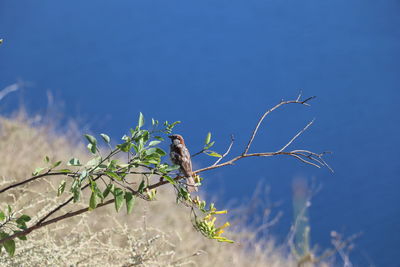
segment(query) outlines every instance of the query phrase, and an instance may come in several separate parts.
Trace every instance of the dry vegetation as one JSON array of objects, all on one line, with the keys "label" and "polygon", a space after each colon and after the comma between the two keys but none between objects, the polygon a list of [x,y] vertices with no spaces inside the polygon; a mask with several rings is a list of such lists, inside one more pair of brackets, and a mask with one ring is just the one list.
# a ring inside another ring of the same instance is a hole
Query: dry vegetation
[{"label": "dry vegetation", "polygon": [[[18,241],[16,254],[11,259],[3,250],[0,255],[0,266],[97,266],[101,265],[118,266],[297,266],[296,260],[288,253],[289,249],[285,245],[277,246],[272,240],[256,241],[251,229],[244,227],[237,227],[237,231],[226,234],[238,242],[234,244],[219,243],[205,238],[195,231],[191,224],[188,210],[176,204],[174,193],[167,188],[160,190],[157,201],[148,202],[137,200],[132,214],[128,216],[123,209],[116,218],[108,215],[115,214],[114,207],[103,207],[88,213],[36,231],[28,236],[28,241]],[[40,124],[40,118],[33,121],[21,114],[12,118],[0,117],[0,187],[30,176],[33,169],[43,164],[43,158],[47,155],[53,159],[69,159],[72,155],[83,159],[88,156],[84,145],[77,142],[77,133],[73,131],[61,134],[48,125]],[[11,190],[0,196],[1,207],[6,203],[12,204],[15,209],[30,215],[38,214],[34,221],[62,200],[56,197],[57,186],[61,178],[52,177],[25,185],[24,189]],[[87,205],[87,198],[82,201],[81,205]]]}]

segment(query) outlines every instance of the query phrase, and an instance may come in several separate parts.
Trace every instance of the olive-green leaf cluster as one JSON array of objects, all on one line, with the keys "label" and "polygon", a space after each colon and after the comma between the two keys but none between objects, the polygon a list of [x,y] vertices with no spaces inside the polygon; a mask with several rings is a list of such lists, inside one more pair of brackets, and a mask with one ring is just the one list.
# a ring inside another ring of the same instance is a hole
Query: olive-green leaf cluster
[{"label": "olive-green leaf cluster", "polygon": [[[132,212],[137,194],[139,194],[147,200],[151,200],[155,199],[157,190],[144,190],[148,185],[149,178],[153,175],[158,175],[172,184],[176,185],[176,181],[169,175],[179,169],[179,166],[169,165],[164,158],[167,154],[160,146],[165,140],[163,136],[171,133],[173,129],[179,122],[170,123],[164,122],[160,128],[157,120],[152,119],[152,130],[144,129],[145,123],[144,115],[140,113],[137,125],[121,138],[121,142],[112,146],[112,141],[108,134],[102,133],[100,136],[105,145],[112,149],[105,157],[100,154],[101,146],[94,135],[85,134],[84,136],[88,142],[87,147],[89,151],[93,156],[86,164],[82,163],[79,159],[73,157],[66,164],[77,170],[67,169],[57,170],[69,175],[69,179],[65,179],[59,184],[57,196],[62,195],[69,184],[69,192],[73,195],[74,202],[81,201],[82,191],[85,186],[90,186],[91,192],[89,200],[89,210],[93,210],[109,196],[113,198],[116,211],[118,212],[125,203],[128,214]],[[136,171],[141,168],[147,169],[143,173],[138,187],[136,188],[128,183],[129,176],[135,173],[141,173]],[[41,168],[34,171],[37,173],[43,172],[46,168]],[[128,158],[128,161],[122,161],[121,158]]]},{"label": "olive-green leaf cluster", "polygon": [[[8,204],[5,210],[0,210],[0,239],[9,237],[13,234],[15,234],[27,229],[27,223],[32,219],[27,215],[23,214],[19,216],[16,216],[12,209]],[[13,256],[15,252],[16,245],[15,244],[15,240],[11,239],[6,241],[0,245],[0,253],[3,247],[8,254],[8,255]],[[24,241],[27,240],[26,236],[22,235],[17,238]]]},{"label": "olive-green leaf cluster", "polygon": [[221,158],[222,156],[222,155],[214,151],[208,149],[210,149],[213,145],[214,147],[215,141],[211,141],[211,132],[208,132],[207,136],[206,137],[204,146],[202,150],[203,153],[209,156]]}]

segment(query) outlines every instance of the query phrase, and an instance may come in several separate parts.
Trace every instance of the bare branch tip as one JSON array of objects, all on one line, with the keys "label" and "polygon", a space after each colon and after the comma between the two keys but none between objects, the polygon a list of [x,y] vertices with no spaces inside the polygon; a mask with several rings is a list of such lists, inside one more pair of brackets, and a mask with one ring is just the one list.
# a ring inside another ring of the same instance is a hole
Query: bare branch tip
[{"label": "bare branch tip", "polygon": [[304,91],[300,90],[299,94],[296,100],[296,101],[300,101],[301,97],[303,93],[303,92]]},{"label": "bare branch tip", "polygon": [[308,102],[316,98],[316,96],[312,96],[302,101],[301,104],[308,105],[308,106],[310,105],[306,102]]}]

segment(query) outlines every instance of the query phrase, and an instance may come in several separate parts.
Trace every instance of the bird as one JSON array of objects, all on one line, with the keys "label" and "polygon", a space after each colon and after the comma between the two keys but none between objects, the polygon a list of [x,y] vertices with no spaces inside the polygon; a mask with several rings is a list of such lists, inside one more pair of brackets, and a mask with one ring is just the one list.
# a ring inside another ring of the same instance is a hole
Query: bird
[{"label": "bird", "polygon": [[196,191],[198,191],[193,175],[192,164],[189,150],[186,146],[184,140],[182,136],[178,134],[175,134],[168,136],[171,140],[170,151],[170,158],[172,163],[176,165],[180,166],[181,173],[185,176],[187,185],[187,189],[189,193]]}]

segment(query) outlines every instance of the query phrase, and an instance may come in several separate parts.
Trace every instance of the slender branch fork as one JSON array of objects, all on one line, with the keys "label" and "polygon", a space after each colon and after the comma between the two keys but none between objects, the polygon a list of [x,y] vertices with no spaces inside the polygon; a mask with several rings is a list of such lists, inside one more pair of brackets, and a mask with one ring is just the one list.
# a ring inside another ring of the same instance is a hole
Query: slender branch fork
[{"label": "slender branch fork", "polygon": [[[333,172],[332,168],[327,164],[323,158],[324,155],[331,152],[316,153],[305,149],[285,151],[293,142],[313,124],[314,120],[311,121],[283,146],[278,151],[270,152],[248,153],[251,147],[260,126],[266,117],[272,112],[280,107],[290,104],[299,104],[309,106],[309,101],[315,98],[314,96],[301,101],[302,94],[300,93],[296,99],[287,101],[282,100],[276,105],[264,113],[258,121],[242,154],[232,158],[224,162],[222,162],[229,154],[234,143],[234,138],[232,134],[230,144],[225,153],[214,163],[210,166],[194,171],[195,174],[230,165],[241,159],[251,157],[270,157],[280,155],[290,156],[302,162],[319,168],[326,167]],[[74,198],[69,198],[40,219],[32,226],[22,231],[16,233],[0,240],[0,244],[15,238],[26,235],[45,226],[88,212],[90,208],[84,208],[49,219],[48,218],[71,202]],[[0,194],[14,188],[36,180],[40,178],[55,175],[60,175],[73,176],[73,174],[68,174],[60,172],[50,172],[49,172],[29,178],[21,182],[15,183],[0,190]],[[151,190],[169,183],[168,181],[161,180],[148,186],[143,190]],[[123,185],[125,189],[130,190],[132,194],[147,200],[147,198],[131,187]],[[97,208],[105,206],[114,203],[114,198],[97,205]],[[145,174],[149,172],[131,171],[128,174]],[[105,173],[96,173],[96,180],[102,177]],[[182,176],[177,176],[173,179],[177,181],[183,178]],[[152,174],[158,174],[151,171],[151,167],[143,166],[150,170]],[[82,187],[82,191],[90,185],[88,184]],[[115,155],[118,151],[111,152]],[[202,151],[196,154],[202,153]]]}]

